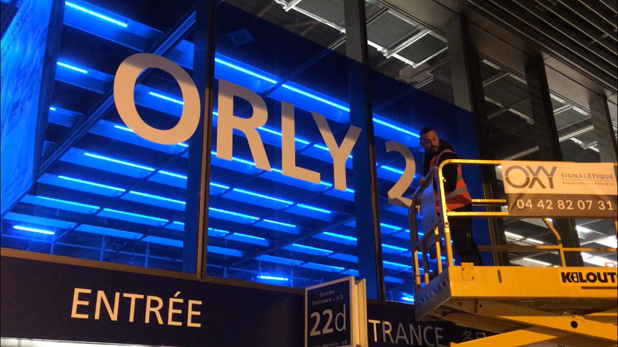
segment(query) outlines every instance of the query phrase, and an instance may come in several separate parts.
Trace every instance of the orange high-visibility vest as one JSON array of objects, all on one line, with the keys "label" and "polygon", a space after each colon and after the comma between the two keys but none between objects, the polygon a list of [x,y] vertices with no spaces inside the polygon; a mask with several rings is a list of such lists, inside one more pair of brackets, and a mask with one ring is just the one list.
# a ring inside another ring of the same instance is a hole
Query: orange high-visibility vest
[{"label": "orange high-visibility vest", "polygon": [[[462,176],[461,167],[460,165],[457,165],[457,180],[455,190],[447,193],[445,195],[447,207],[449,211],[462,207],[466,205],[471,204],[472,200]],[[449,150],[444,150],[439,154],[432,158],[430,163],[430,167],[438,167],[440,162],[439,160],[442,154],[449,152],[454,153],[453,151]],[[436,198],[436,205],[438,200]]]}]

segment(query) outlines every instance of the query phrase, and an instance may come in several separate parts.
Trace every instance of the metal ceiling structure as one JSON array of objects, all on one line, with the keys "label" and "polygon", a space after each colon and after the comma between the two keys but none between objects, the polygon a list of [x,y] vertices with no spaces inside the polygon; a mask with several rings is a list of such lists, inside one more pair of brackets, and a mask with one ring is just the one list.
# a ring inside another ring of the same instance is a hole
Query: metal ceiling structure
[{"label": "metal ceiling structure", "polygon": [[[64,25],[43,158],[36,185],[2,221],[2,246],[6,247],[173,270],[180,270],[184,238],[188,150],[186,142],[170,146],[156,145],[142,139],[123,126],[113,106],[111,90],[114,71],[125,57],[140,51],[166,56],[189,71],[193,66],[193,30],[195,14],[190,6],[171,6],[161,3],[157,13],[141,8],[128,9],[119,2],[66,0]],[[209,275],[301,287],[322,280],[358,274],[353,199],[353,191],[336,191],[327,179],[316,185],[284,177],[278,169],[268,172],[256,168],[249,155],[235,155],[231,162],[212,157],[212,165],[217,168],[210,182]],[[449,84],[447,44],[444,38],[407,17],[372,0],[366,3],[369,45],[372,49],[372,68],[444,100],[453,99]],[[612,7],[611,0],[603,0],[592,8],[583,2],[576,5],[538,0],[535,6],[544,11],[522,11],[523,1],[513,3],[465,1],[505,21],[522,20],[541,28],[541,22],[552,29],[542,43],[594,72],[602,83],[615,82],[616,32],[611,30],[598,6]],[[533,139],[528,138],[532,120],[525,81],[486,59],[481,64],[487,113],[501,159],[527,159],[534,151]],[[337,52],[341,51],[345,38],[342,3],[334,1],[312,0],[231,0],[226,2]],[[404,291],[411,285],[409,234],[406,209],[382,203],[382,232],[385,278],[392,300],[411,301]],[[264,91],[281,82],[289,97],[338,112],[347,107],[343,101],[236,58],[217,52],[215,76],[238,83],[264,84]],[[554,95],[553,104],[566,161],[599,161],[588,112]],[[164,127],[175,123],[182,108],[174,82],[164,74],[150,71],[135,91],[140,110]],[[535,220],[506,222],[506,238],[513,243],[553,243],[551,233]],[[616,239],[605,221],[578,220],[579,241],[589,247],[616,247]],[[377,136],[409,138],[407,145],[420,155],[416,131],[374,115]],[[318,166],[328,163],[327,152],[311,139],[296,136],[297,150]],[[560,263],[557,254],[512,254],[514,264],[547,266]],[[379,161],[377,173],[381,183],[391,186],[402,173],[401,162]],[[224,38],[236,46],[262,39],[253,31],[226,33]],[[280,146],[281,133],[269,125],[259,129],[265,143],[274,150]],[[590,254],[584,260],[591,265],[602,266],[605,261],[617,261]],[[275,182],[283,187],[275,198],[268,190]],[[570,43],[553,33],[575,32]],[[276,221],[265,216],[282,217]],[[589,35],[587,42],[580,36]]]},{"label": "metal ceiling structure", "polygon": [[526,0],[504,1],[494,0],[488,1],[462,0],[465,4],[497,21],[505,24],[512,30],[519,33],[542,47],[544,51],[570,62],[576,67],[591,74],[600,83],[609,90],[617,92],[618,67],[617,4],[615,0],[604,0],[594,1],[580,0],[576,1],[560,0]]}]

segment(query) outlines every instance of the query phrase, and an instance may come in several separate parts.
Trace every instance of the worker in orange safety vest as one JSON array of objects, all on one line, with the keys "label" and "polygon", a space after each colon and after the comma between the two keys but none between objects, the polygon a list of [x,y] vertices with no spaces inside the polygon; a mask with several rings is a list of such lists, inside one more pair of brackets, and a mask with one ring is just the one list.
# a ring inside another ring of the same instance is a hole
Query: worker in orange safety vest
[{"label": "worker in orange safety vest", "polygon": [[[453,242],[453,249],[462,262],[470,262],[476,265],[482,265],[482,260],[477,245],[473,239],[472,230],[471,218],[458,218],[449,218],[449,222],[451,234],[451,238]],[[447,209],[450,211],[465,212],[472,211],[471,198],[463,178],[460,165],[447,165],[443,168],[444,184]],[[431,128],[427,127],[421,130],[420,135],[420,145],[424,148],[425,152],[423,158],[423,176],[426,176],[431,169],[437,167],[446,159],[457,159],[459,158],[449,143],[439,138],[435,130]],[[434,191],[437,191],[435,184]]]}]

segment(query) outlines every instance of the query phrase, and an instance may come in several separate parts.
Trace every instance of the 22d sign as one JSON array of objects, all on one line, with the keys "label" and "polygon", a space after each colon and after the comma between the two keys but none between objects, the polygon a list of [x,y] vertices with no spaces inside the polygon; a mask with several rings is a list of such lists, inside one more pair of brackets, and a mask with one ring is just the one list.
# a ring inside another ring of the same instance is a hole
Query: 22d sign
[{"label": "22d sign", "polygon": [[324,283],[306,288],[305,293],[305,347],[339,347],[363,345],[367,346],[367,327],[365,283],[363,279],[356,284],[354,276],[348,277]]},{"label": "22d sign", "polygon": [[[124,123],[138,135],[152,142],[163,144],[177,144],[190,138],[196,130],[200,120],[201,105],[198,91],[191,78],[184,69],[172,61],[163,57],[147,53],[140,53],[127,57],[120,65],[114,78],[114,97],[117,110]],[[266,124],[269,115],[265,102],[260,95],[246,88],[219,78],[218,101],[217,140],[217,158],[232,160],[234,130],[243,133],[247,140],[256,167],[270,172],[271,167],[258,129]],[[156,68],[168,72],[177,82],[181,90],[183,101],[183,109],[179,121],[174,127],[164,130],[155,128],[147,124],[140,116],[135,105],[134,91],[139,75],[148,68]],[[346,163],[362,130],[356,126],[350,125],[343,140],[338,144],[324,115],[312,111],[311,115],[333,160],[334,188],[346,192]],[[294,104],[281,101],[281,142],[282,174],[316,184],[320,183],[320,173],[307,168],[296,166]],[[413,180],[416,169],[414,159],[410,150],[403,144],[393,141],[386,141],[386,152],[399,152],[405,158],[405,168],[402,175],[388,193],[389,203],[405,207],[410,206],[410,200],[402,196]],[[234,116],[234,98],[242,99],[251,105],[252,113],[248,118]],[[210,141],[206,136],[205,141]]]}]

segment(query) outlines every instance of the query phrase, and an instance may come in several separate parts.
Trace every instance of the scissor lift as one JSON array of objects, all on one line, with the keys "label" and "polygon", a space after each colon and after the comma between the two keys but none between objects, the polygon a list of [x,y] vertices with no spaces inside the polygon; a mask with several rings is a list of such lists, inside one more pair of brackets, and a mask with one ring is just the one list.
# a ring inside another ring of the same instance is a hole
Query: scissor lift
[{"label": "scissor lift", "polygon": [[[452,343],[451,346],[523,346],[547,342],[553,345],[574,346],[617,346],[617,306],[618,302],[617,281],[617,270],[615,266],[597,267],[565,267],[564,252],[616,252],[616,248],[567,248],[562,246],[560,236],[548,218],[543,219],[556,238],[556,245],[522,246],[518,245],[484,246],[478,248],[483,251],[501,252],[510,251],[556,252],[560,255],[562,267],[475,266],[471,263],[464,263],[460,266],[454,265],[448,219],[461,217],[512,218],[508,212],[500,211],[468,212],[448,212],[446,208],[442,169],[447,164],[500,165],[500,160],[445,160],[437,169],[431,170],[413,197],[409,213],[412,249],[422,254],[422,264],[416,256],[412,256],[415,285],[415,310],[417,320],[433,317],[453,322],[460,325],[496,333],[495,335],[461,343]],[[503,206],[507,203],[506,199],[473,199],[473,206]],[[420,239],[418,234],[417,211],[421,214],[424,234]],[[438,202],[440,213],[436,215],[433,182],[436,182]],[[432,254],[438,259],[431,273],[429,259]],[[446,256],[445,265],[441,259],[445,252]],[[614,228],[618,231],[618,225],[614,219]]]}]

